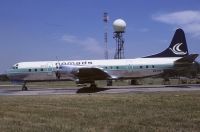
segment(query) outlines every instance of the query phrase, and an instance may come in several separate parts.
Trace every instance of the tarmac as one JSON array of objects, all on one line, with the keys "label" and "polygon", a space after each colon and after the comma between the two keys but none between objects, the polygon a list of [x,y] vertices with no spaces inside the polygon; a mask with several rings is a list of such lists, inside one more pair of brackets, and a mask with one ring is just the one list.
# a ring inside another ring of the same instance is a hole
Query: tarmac
[{"label": "tarmac", "polygon": [[152,85],[144,86],[146,85],[132,86],[114,86],[97,88],[83,87],[84,88],[78,87],[74,87],[54,88],[41,88],[37,86],[32,86],[27,90],[29,91],[21,91],[21,87],[16,85],[0,85],[0,96],[10,96],[29,95],[68,95],[72,94],[91,93],[98,93],[96,94],[102,93],[106,94],[121,93],[135,93],[140,92],[144,93],[151,92],[162,92],[189,91],[200,91],[200,84],[195,84],[191,85],[156,85],[150,86]]}]

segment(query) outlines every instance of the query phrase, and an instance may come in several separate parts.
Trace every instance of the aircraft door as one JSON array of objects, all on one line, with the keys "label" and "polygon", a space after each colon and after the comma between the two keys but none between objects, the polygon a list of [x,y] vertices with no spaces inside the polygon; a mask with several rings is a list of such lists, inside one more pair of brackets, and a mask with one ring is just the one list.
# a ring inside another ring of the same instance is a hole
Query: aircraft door
[{"label": "aircraft door", "polygon": [[47,71],[48,75],[52,75],[53,73],[53,65],[50,63],[48,63],[47,66]]},{"label": "aircraft door", "polygon": [[132,65],[129,64],[128,67],[129,72],[132,72]]},{"label": "aircraft door", "polygon": [[131,60],[129,60],[127,61],[128,65],[128,69],[129,73],[133,72],[133,65]]}]

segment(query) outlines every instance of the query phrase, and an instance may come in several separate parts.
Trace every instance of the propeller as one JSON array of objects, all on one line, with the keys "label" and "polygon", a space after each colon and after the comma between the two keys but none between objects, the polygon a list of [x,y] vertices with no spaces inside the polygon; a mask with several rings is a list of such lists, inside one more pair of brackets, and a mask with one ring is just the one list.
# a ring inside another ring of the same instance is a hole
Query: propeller
[{"label": "propeller", "polygon": [[60,69],[62,69],[61,65],[57,56],[56,57],[57,60],[55,74],[57,79],[60,80],[61,76]]}]

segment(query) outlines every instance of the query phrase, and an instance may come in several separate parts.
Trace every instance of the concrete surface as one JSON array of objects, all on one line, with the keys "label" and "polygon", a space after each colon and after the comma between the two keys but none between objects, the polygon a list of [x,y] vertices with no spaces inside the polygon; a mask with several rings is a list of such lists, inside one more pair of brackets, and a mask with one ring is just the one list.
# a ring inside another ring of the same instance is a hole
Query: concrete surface
[{"label": "concrete surface", "polygon": [[87,87],[83,88],[79,87],[74,87],[56,88],[40,88],[36,86],[34,86],[30,87],[28,91],[21,91],[21,87],[17,85],[0,85],[0,96],[7,95],[48,95],[71,94],[90,93],[107,93],[105,94],[114,93],[124,93],[143,92],[161,92],[180,91],[200,91],[200,85],[158,85],[150,86],[152,85],[144,86],[113,86],[109,87],[97,88],[96,89]]}]

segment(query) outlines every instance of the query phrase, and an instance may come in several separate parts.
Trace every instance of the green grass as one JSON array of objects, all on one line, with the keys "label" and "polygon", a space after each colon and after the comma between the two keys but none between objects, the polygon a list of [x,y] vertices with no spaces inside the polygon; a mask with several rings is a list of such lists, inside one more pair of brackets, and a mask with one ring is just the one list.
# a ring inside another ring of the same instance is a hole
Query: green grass
[{"label": "green grass", "polygon": [[168,93],[144,93],[122,94],[90,94],[68,95],[61,95],[57,96],[53,95],[49,96],[0,96],[0,131],[3,132],[46,132],[82,131],[80,132],[89,131],[93,132],[97,131],[101,132],[114,131],[118,132],[125,131],[172,131],[200,131],[200,92],[170,92]]}]

